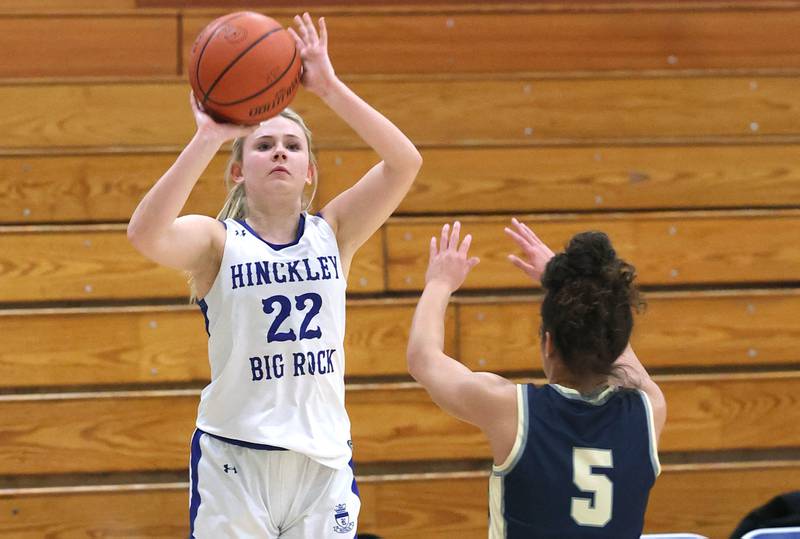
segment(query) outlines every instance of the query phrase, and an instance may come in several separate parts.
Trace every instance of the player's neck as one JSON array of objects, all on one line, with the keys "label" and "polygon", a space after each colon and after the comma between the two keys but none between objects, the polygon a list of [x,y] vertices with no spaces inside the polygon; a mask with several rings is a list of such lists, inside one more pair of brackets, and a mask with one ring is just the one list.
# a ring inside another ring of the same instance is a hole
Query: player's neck
[{"label": "player's neck", "polygon": [[556,368],[547,381],[551,384],[556,384],[571,389],[575,390],[584,395],[591,394],[601,387],[608,385],[608,376],[596,375],[583,379],[578,379],[567,371]]},{"label": "player's neck", "polygon": [[299,207],[290,209],[283,208],[275,209],[249,207],[246,220],[249,226],[263,239],[271,243],[278,244],[285,244],[294,242],[297,237],[300,212]]}]

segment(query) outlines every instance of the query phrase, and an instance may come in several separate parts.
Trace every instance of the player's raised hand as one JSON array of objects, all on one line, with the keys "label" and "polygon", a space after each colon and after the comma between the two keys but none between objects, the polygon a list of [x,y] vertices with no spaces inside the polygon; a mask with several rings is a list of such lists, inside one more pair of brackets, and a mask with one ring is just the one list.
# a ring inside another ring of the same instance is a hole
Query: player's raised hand
[{"label": "player's raised hand", "polygon": [[190,90],[190,104],[196,123],[198,131],[217,140],[221,143],[240,137],[244,137],[253,132],[259,125],[243,126],[234,124],[218,122],[208,115],[197,100],[193,92]]},{"label": "player's raised hand", "polygon": [[325,18],[319,18],[319,33],[310,15],[306,12],[302,16],[296,15],[293,20],[297,26],[297,30],[288,27],[288,31],[295,41],[298,50],[303,62],[303,69],[302,82],[305,88],[318,96],[323,97],[336,79],[335,72],[328,54],[328,36]]},{"label": "player's raised hand", "polygon": [[516,218],[512,218],[512,224],[513,228],[505,227],[505,233],[513,239],[522,250],[525,256],[525,260],[513,254],[508,255],[508,259],[517,267],[529,276],[536,281],[540,280],[548,261],[554,256],[553,251],[537,237],[531,229],[526,224],[519,222]]},{"label": "player's raised hand", "polygon": [[439,282],[445,285],[451,293],[462,285],[470,270],[479,263],[479,259],[475,257],[469,257],[468,252],[472,238],[471,234],[466,235],[459,245],[461,222],[455,221],[451,230],[449,224],[445,224],[442,229],[439,245],[435,236],[431,238],[429,264],[426,274],[426,283]]}]

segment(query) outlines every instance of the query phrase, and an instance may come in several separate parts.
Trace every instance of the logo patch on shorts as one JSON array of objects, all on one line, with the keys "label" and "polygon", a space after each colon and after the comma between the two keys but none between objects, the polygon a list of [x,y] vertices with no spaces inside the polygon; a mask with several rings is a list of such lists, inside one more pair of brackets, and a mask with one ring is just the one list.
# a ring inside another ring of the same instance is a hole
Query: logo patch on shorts
[{"label": "logo patch on shorts", "polygon": [[334,516],[337,524],[333,528],[336,533],[346,533],[352,531],[355,525],[355,524],[350,518],[349,514],[346,509],[346,504],[337,504],[334,511]]}]

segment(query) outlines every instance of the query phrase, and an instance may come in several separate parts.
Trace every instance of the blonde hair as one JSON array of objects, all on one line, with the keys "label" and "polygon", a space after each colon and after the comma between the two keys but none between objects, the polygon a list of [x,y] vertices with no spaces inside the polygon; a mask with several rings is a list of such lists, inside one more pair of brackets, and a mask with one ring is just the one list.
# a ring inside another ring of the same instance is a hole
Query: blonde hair
[{"label": "blonde hair", "polygon": [[[228,194],[222,208],[217,216],[220,221],[228,218],[243,219],[247,216],[246,194],[244,188],[244,184],[233,182],[232,167],[243,162],[243,156],[245,137],[241,137],[234,140],[230,156],[225,173],[225,183]],[[318,184],[318,166],[313,144],[312,133],[300,115],[290,108],[286,108],[278,115],[292,121],[301,127],[305,136],[309,153],[309,161],[312,171],[312,181],[310,193],[304,189],[302,203],[302,211],[307,211],[310,207],[316,193]]]},{"label": "blonde hair", "polygon": [[[216,218],[221,221],[230,218],[243,221],[247,216],[247,200],[243,182],[236,183],[233,179],[233,167],[237,164],[241,165],[243,160],[245,137],[239,137],[233,141],[230,157],[226,167],[224,178],[227,194],[224,203]],[[289,119],[301,127],[306,139],[309,156],[309,162],[312,172],[312,182],[310,190],[304,188],[303,195],[301,201],[302,207],[301,211],[305,212],[310,208],[318,187],[318,166],[313,143],[312,132],[298,113],[287,107],[278,116]],[[198,298],[193,276],[189,274],[190,302],[195,303]]]}]

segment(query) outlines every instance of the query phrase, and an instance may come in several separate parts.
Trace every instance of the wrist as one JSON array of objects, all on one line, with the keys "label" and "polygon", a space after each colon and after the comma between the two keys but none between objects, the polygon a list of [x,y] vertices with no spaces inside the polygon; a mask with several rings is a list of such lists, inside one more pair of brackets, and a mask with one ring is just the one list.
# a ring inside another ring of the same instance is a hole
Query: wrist
[{"label": "wrist", "polygon": [[433,278],[427,282],[425,286],[425,290],[429,290],[433,294],[445,296],[450,296],[454,292],[454,288],[452,287],[450,283],[443,279],[437,278]]},{"label": "wrist", "polygon": [[334,74],[322,82],[315,93],[322,100],[327,102],[328,99],[343,91],[346,87],[342,81]]},{"label": "wrist", "polygon": [[196,132],[192,140],[193,143],[203,146],[205,148],[212,149],[215,151],[219,150],[226,140],[217,133],[210,129],[199,127]]}]

